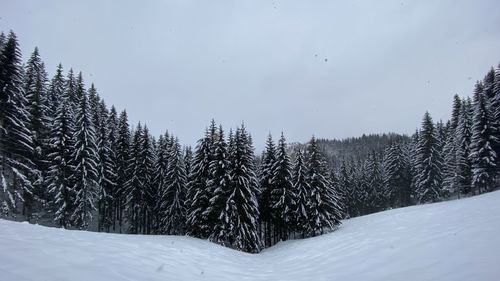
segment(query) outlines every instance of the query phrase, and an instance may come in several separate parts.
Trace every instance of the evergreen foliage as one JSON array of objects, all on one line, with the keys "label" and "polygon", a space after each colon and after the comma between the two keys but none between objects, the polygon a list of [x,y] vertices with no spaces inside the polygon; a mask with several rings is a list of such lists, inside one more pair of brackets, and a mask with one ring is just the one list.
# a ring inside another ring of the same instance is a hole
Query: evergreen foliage
[{"label": "evergreen foliage", "polygon": [[342,220],[387,209],[443,200],[452,197],[470,196],[493,190],[498,184],[500,170],[500,68],[492,68],[481,82],[477,83],[472,99],[453,96],[451,119],[434,123],[428,111],[424,116],[421,127],[411,136],[392,134],[375,134],[341,140],[318,140],[314,137],[306,144],[287,144],[283,132],[276,146],[270,134],[263,155],[255,156],[251,136],[243,125],[231,131],[226,138],[222,127],[212,121],[193,151],[169,133],[154,137],[145,125],[139,123],[135,129],[130,128],[126,110],[118,113],[114,107],[108,108],[92,83],[86,92],[82,72],[76,76],[71,68],[66,74],[60,63],[50,82],[38,49],[34,51],[23,66],[16,35],[12,31],[7,35],[0,33],[0,216],[61,227],[141,234],[191,235],[243,251],[255,253],[282,240],[318,235],[336,229]]}]

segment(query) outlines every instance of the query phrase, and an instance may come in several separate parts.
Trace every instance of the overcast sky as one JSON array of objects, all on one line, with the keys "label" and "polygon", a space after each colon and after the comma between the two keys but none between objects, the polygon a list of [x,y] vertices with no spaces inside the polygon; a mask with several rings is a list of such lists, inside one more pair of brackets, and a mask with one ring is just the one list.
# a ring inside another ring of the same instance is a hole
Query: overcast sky
[{"label": "overcast sky", "polygon": [[60,61],[66,69],[82,71],[87,84],[93,82],[108,105],[114,104],[118,109],[127,109],[131,123],[145,122],[156,136],[167,129],[180,137],[184,144],[194,144],[213,117],[226,128],[238,126],[243,120],[252,133],[258,150],[262,150],[266,135],[270,132],[277,138],[282,129],[289,141],[306,141],[312,134],[325,138],[341,138],[369,133],[391,132],[412,133],[420,123],[423,113],[428,109],[436,120],[448,118],[453,94],[470,95],[476,80],[481,79],[491,66],[500,62],[500,1],[292,1],[288,0],[268,1],[190,1],[46,1],[0,0],[0,31],[13,30],[18,35],[25,60],[37,45],[51,75]]}]

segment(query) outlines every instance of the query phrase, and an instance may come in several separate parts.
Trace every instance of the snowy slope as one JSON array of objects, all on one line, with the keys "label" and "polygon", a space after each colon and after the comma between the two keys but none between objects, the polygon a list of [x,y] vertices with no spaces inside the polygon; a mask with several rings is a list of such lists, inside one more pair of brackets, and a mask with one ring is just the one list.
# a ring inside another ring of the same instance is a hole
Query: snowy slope
[{"label": "snowy slope", "polygon": [[0,280],[10,281],[33,280],[163,280],[371,280],[500,280],[500,191],[466,199],[394,210],[348,220],[336,232],[311,239],[285,242],[256,255],[243,253],[224,248],[205,241],[186,237],[117,235],[64,230],[0,220]]}]

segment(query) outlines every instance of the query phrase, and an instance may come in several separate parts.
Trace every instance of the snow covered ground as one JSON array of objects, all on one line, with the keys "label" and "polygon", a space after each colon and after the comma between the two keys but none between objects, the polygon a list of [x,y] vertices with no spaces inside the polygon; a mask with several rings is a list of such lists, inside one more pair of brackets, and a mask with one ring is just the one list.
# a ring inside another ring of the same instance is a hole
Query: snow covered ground
[{"label": "snow covered ground", "polygon": [[441,203],[393,210],[347,220],[337,232],[310,239],[284,242],[255,255],[238,252],[202,240],[186,237],[118,235],[64,230],[0,220],[0,280],[10,281],[33,280],[93,280],[163,280],[368,280],[500,280],[500,191],[470,198]]}]

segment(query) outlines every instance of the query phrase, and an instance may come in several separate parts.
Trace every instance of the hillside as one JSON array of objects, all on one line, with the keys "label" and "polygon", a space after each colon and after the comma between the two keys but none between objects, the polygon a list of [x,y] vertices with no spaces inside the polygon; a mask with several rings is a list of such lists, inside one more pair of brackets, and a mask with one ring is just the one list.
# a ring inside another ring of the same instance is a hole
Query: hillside
[{"label": "hillside", "polygon": [[398,209],[346,220],[338,231],[315,238],[281,243],[256,255],[234,251],[202,240],[186,237],[125,235],[72,231],[0,220],[0,275],[2,280],[18,281],[31,280],[201,280],[409,280],[500,280],[500,191],[479,196],[460,200]]}]

